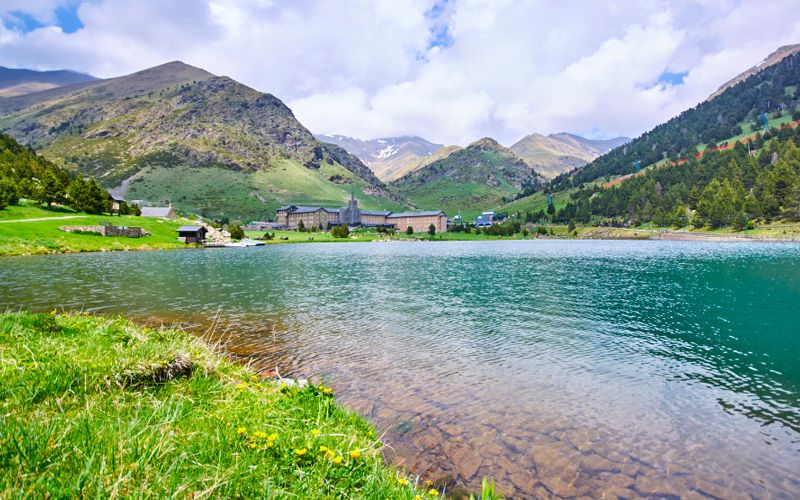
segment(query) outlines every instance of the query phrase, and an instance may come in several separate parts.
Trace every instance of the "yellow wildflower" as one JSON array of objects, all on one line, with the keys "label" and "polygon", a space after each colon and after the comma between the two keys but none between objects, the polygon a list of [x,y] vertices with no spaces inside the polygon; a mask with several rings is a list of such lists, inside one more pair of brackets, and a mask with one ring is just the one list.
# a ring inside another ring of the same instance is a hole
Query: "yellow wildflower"
[{"label": "yellow wildflower", "polygon": [[306,454],[308,450],[305,448],[301,448],[299,449],[295,449],[295,454],[298,456],[302,456]]},{"label": "yellow wildflower", "polygon": [[[332,450],[328,449],[325,453],[327,458],[331,459],[335,456],[335,452]],[[341,458],[340,456],[339,458]]]},{"label": "yellow wildflower", "polygon": [[329,448],[323,445],[324,446],[320,446],[319,449],[320,452],[325,452],[329,451]]},{"label": "yellow wildflower", "polygon": [[247,382],[242,382],[238,384],[237,384],[236,388],[240,390],[243,390],[247,388],[248,386]]},{"label": "yellow wildflower", "polygon": [[244,427],[238,427],[237,430],[237,434],[241,435],[245,433],[246,432],[246,428]]},{"label": "yellow wildflower", "polygon": [[355,450],[350,452],[350,457],[354,459],[357,459],[361,457],[362,453],[359,451]]},{"label": "yellow wildflower", "polygon": [[265,432],[261,431],[257,431],[253,433],[253,437],[260,439],[263,439],[267,437],[267,435]]},{"label": "yellow wildflower", "polygon": [[414,500],[422,500],[422,497],[418,495],[415,495]]},{"label": "yellow wildflower", "polygon": [[432,484],[432,481],[431,480],[427,480],[426,483],[426,484],[429,488]]},{"label": "yellow wildflower", "polygon": [[276,433],[273,433],[269,435],[268,438],[269,441],[273,441],[277,440],[278,436]]},{"label": "yellow wildflower", "polygon": [[310,432],[313,436],[317,436],[319,435],[321,431],[320,430],[315,428],[316,429],[312,429]]},{"label": "yellow wildflower", "polygon": [[341,456],[337,456],[333,459],[333,463],[338,465],[342,463],[343,459],[343,457]]},{"label": "yellow wildflower", "polygon": [[51,315],[55,316],[57,312],[56,308],[55,310],[54,308],[51,312]]},{"label": "yellow wildflower", "polygon": [[257,447],[256,443],[250,443],[249,446],[251,449],[255,449]]},{"label": "yellow wildflower", "polygon": [[328,395],[332,394],[333,390],[332,388],[324,388],[322,392],[326,395]]},{"label": "yellow wildflower", "polygon": [[404,486],[408,484],[408,480],[404,478],[400,478],[399,477],[398,482],[401,486]]},{"label": "yellow wildflower", "polygon": [[429,489],[428,491],[428,495],[435,497],[436,497],[440,494],[439,493],[437,490],[433,489]]}]

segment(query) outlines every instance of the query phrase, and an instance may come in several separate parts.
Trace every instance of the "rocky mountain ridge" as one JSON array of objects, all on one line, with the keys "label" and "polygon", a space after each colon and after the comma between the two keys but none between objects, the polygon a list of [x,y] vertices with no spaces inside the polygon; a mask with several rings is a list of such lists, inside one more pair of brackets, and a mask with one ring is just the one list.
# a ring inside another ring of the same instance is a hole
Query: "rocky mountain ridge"
[{"label": "rocky mountain ridge", "polygon": [[407,173],[416,169],[425,163],[428,158],[444,146],[433,143],[419,137],[413,136],[388,137],[369,140],[365,140],[339,135],[329,135],[319,134],[315,136],[321,141],[339,146],[356,156],[375,173],[377,177],[386,182],[396,179]]}]

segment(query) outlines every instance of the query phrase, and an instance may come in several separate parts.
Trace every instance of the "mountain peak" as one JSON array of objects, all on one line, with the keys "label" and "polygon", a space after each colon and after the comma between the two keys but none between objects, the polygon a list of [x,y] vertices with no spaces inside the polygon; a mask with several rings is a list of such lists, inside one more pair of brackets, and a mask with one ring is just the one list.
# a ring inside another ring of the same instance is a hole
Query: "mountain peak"
[{"label": "mountain peak", "polygon": [[485,137],[473,142],[467,146],[467,149],[478,149],[483,150],[502,151],[506,151],[507,149],[496,141],[496,140],[490,137]]}]

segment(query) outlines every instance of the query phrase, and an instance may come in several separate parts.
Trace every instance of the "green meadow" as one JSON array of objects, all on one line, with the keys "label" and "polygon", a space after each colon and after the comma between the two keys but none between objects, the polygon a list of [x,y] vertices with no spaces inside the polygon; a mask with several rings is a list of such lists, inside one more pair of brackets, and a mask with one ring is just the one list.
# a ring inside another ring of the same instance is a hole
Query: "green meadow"
[{"label": "green meadow", "polygon": [[[187,247],[178,241],[176,229],[189,221],[185,219],[179,219],[167,221],[133,216],[92,215],[73,211],[63,207],[47,209],[34,203],[23,200],[20,205],[11,205],[0,211],[0,255],[15,255],[57,253],[104,251],[168,249]],[[110,222],[116,225],[139,226],[152,234],[141,238],[105,237],[101,235],[68,233],[58,228],[62,226],[98,225],[102,222]]]}]

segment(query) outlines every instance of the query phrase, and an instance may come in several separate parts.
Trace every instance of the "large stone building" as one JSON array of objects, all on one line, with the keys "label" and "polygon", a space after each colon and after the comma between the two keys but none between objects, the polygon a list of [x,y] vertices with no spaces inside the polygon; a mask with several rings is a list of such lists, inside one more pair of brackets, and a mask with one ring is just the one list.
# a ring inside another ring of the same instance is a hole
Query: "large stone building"
[{"label": "large stone building", "polygon": [[408,227],[411,227],[415,233],[427,232],[432,224],[436,228],[436,232],[439,233],[447,231],[447,216],[441,211],[428,211],[426,212],[406,212],[388,215],[386,218],[387,224],[394,226],[399,231],[406,231]]},{"label": "large stone building", "polygon": [[392,213],[387,211],[374,211],[360,210],[356,199],[352,196],[347,206],[337,209],[314,206],[289,205],[278,208],[275,222],[291,230],[299,227],[301,220],[305,228],[318,227],[325,228],[336,225],[345,224],[351,227],[363,226],[368,227],[392,227],[399,231],[406,231],[407,227],[412,227],[415,232],[426,232],[431,224],[435,225],[437,233],[447,231],[447,216],[440,211]]}]

